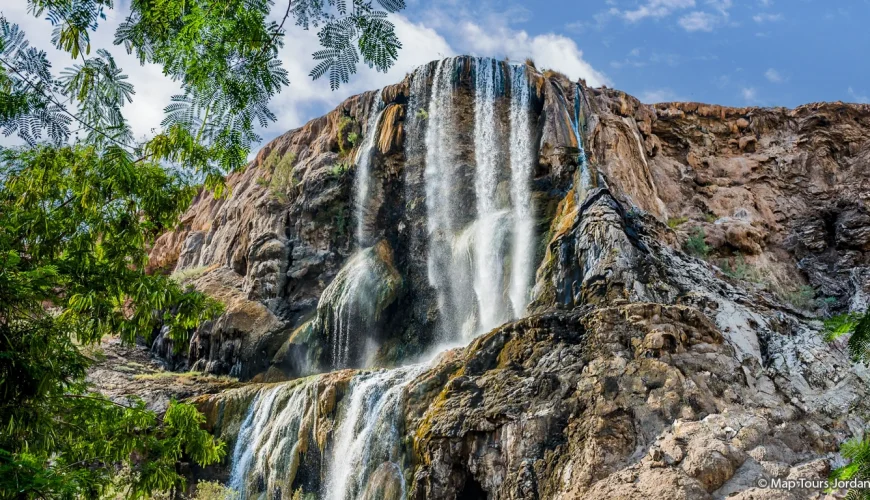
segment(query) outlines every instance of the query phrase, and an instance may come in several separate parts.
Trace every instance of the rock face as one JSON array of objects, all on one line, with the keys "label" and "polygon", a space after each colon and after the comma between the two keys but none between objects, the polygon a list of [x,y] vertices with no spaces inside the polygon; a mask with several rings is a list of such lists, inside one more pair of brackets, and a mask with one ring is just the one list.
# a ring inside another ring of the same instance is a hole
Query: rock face
[{"label": "rock face", "polygon": [[718,279],[708,267],[671,251],[644,232],[644,222],[627,218],[608,191],[592,192],[579,210],[574,228],[551,246],[568,249],[555,260],[552,287],[564,291],[566,278],[571,280],[571,293],[555,293],[567,306],[509,324],[475,341],[464,353],[433,368],[409,389],[408,426],[414,430],[414,452],[420,466],[414,471],[414,498],[453,498],[456,492],[484,490],[492,498],[714,498],[739,493],[739,498],[755,498],[767,493],[754,487],[758,477],[824,478],[842,437],[861,430],[861,415],[868,378],[865,372],[838,371],[844,361],[841,352],[823,343],[804,319],[782,310],[765,294],[744,291]]},{"label": "rock face", "polygon": [[[309,493],[326,498],[504,499],[597,498],[807,498],[822,493],[759,490],[757,478],[825,478],[842,440],[863,433],[870,374],[851,364],[842,346],[822,341],[820,315],[866,308],[870,291],[870,106],[827,103],[788,109],[729,108],[693,103],[644,104],[618,90],[589,88],[553,72],[462,56],[421,67],[399,84],[350,98],[329,114],[273,140],[246,170],[230,177],[228,198],[200,194],[176,231],[162,236],[151,253],[154,271],[172,272],[227,304],[226,314],[195,332],[182,366],[262,383],[199,399],[213,431],[235,446],[231,483],[247,495]],[[422,364],[382,371],[331,370],[409,365],[440,344],[467,345]],[[528,155],[528,180],[516,175]]]}]

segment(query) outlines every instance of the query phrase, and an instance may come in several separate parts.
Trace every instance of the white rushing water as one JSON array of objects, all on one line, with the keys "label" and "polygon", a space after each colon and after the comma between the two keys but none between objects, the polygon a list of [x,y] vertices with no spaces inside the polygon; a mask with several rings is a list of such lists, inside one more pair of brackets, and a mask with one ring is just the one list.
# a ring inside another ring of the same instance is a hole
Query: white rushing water
[{"label": "white rushing water", "polygon": [[336,369],[345,368],[355,364],[358,352],[352,352],[353,347],[361,347],[365,340],[373,337],[376,324],[384,308],[392,301],[402,284],[402,279],[389,261],[391,257],[388,245],[384,242],[380,242],[375,245],[358,251],[352,256],[321,295],[318,305],[317,318],[324,331],[328,332],[332,351],[332,367]]},{"label": "white rushing water", "polygon": [[[386,480],[404,491],[404,480],[401,472],[404,468],[402,413],[406,386],[426,369],[427,365],[414,365],[395,369],[360,373],[352,378],[336,419],[337,426],[333,431],[334,438],[326,467],[326,478],[319,498],[331,500],[354,500],[360,498],[377,498],[371,490],[375,485],[368,484],[376,471],[385,468],[390,473]],[[317,429],[316,408],[318,375],[299,381],[265,387],[256,395],[240,428],[233,454],[229,487],[240,494],[242,499],[261,498],[290,498],[294,492],[293,483],[299,474],[306,454],[315,453]]]},{"label": "white rushing water", "polygon": [[[366,492],[370,476],[385,463],[393,465],[393,469],[401,471],[403,454],[401,449],[402,435],[402,405],[405,387],[427,367],[419,365],[358,375],[350,383],[348,402],[344,407],[339,426],[335,431],[335,440],[329,468],[325,499],[342,500],[361,498]],[[404,488],[404,481],[400,473],[395,479]]]},{"label": "white rushing water", "polygon": [[264,493],[280,491],[288,499],[292,494],[291,486],[301,465],[300,456],[303,448],[308,446],[310,437],[313,433],[314,413],[316,397],[316,378],[309,378],[263,389],[256,395],[240,428],[233,454],[229,487],[240,494],[242,498],[272,497]]},{"label": "white rushing water", "polygon": [[525,65],[520,66],[511,66],[510,149],[511,184],[511,199],[513,206],[514,225],[513,232],[511,277],[509,294],[514,318],[525,317],[534,268],[535,252],[534,236],[534,211],[532,203],[531,182],[536,161],[536,153],[533,149],[532,136],[529,83]]},{"label": "white rushing water", "polygon": [[447,341],[457,337],[466,337],[473,331],[475,315],[473,290],[471,286],[471,268],[462,261],[456,261],[453,257],[454,240],[461,229],[458,215],[462,200],[458,198],[455,187],[459,174],[456,147],[456,131],[453,124],[454,75],[458,59],[450,58],[440,61],[436,66],[431,85],[425,140],[426,153],[424,179],[426,203],[428,247],[427,262],[429,283],[436,292],[443,340]]},{"label": "white rushing water", "polygon": [[[462,59],[452,58],[439,61],[430,75],[428,67],[420,68],[412,75],[409,98],[406,137],[418,137],[416,147],[425,146],[425,168],[421,175],[425,194],[428,279],[437,296],[438,315],[446,344],[465,345],[476,335],[526,313],[535,261],[535,226],[531,184],[537,159],[528,75],[525,65],[507,66],[490,58],[473,60],[474,123],[458,130],[466,122],[455,115],[466,111],[455,106],[456,80],[463,71]],[[388,490],[405,495],[404,473],[407,464],[403,411],[408,385],[430,366],[425,363],[388,370],[361,372],[353,376],[336,409],[332,428],[316,475],[322,479],[318,498],[333,500],[371,500]],[[233,454],[230,486],[247,498],[290,498],[305,453],[317,453],[317,389],[320,375],[306,379],[262,388],[254,398],[240,428]],[[347,366],[352,360],[351,345],[355,332],[366,329],[379,305],[375,298],[387,293],[380,284],[389,273],[379,266],[373,247],[358,250],[323,293],[318,310],[331,333],[333,367]],[[383,105],[379,104],[368,115],[365,140],[358,154],[357,217],[362,222],[370,194],[371,158]],[[471,158],[464,158],[457,139],[461,136],[473,138],[474,190],[462,187]],[[499,120],[509,117],[510,138],[499,138]],[[360,222],[356,238],[362,245],[370,236]]]},{"label": "white rushing water", "polygon": [[475,62],[475,108],[474,135],[475,157],[475,187],[477,218],[476,233],[474,240],[474,289],[478,300],[479,322],[478,331],[486,331],[504,322],[507,318],[504,301],[504,279],[502,246],[496,244],[495,237],[498,205],[496,197],[499,180],[499,144],[497,140],[495,100],[497,89],[501,84],[502,65],[490,58],[477,58]]},{"label": "white rushing water", "polygon": [[369,237],[365,222],[370,198],[371,170],[371,162],[377,140],[380,121],[383,114],[384,108],[381,92],[377,92],[366,124],[364,141],[358,150],[355,161],[357,168],[355,180],[355,210],[357,228],[356,233],[357,245],[361,247],[366,244]]},{"label": "white rushing water", "polygon": [[580,130],[580,118],[582,93],[579,84],[575,84],[574,113],[574,119],[572,122],[573,129],[578,146],[578,158],[580,165],[580,186],[578,186],[578,191],[579,199],[583,200],[586,194],[592,186],[592,181],[587,159]]},{"label": "white rushing water", "polygon": [[361,251],[352,257],[350,261],[328,287],[324,291],[321,298],[321,303],[330,304],[332,310],[327,313],[327,317],[330,324],[326,325],[332,335],[332,367],[338,369],[346,367],[350,358],[350,349],[352,329],[360,326],[356,321],[359,317],[367,312],[365,305],[359,304],[359,300],[370,298],[359,293],[362,288],[367,288],[373,278],[370,271],[367,261]]}]

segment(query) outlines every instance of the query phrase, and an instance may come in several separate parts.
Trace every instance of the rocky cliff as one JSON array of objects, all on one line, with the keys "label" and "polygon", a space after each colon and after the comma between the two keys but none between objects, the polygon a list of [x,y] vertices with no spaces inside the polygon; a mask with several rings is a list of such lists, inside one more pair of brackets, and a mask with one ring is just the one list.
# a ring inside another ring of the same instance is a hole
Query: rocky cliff
[{"label": "rocky cliff", "polygon": [[221,200],[202,192],[175,231],[162,236],[152,251],[152,268],[175,276],[224,301],[227,313],[196,331],[185,357],[170,357],[171,347],[160,337],[153,347],[179,367],[238,376],[252,384],[198,400],[213,430],[233,444],[229,480],[244,495],[290,498],[296,491],[325,498],[721,498],[804,498],[820,492],[758,490],[758,477],[826,477],[841,441],[864,431],[868,373],[852,366],[841,345],[824,343],[819,334],[823,315],[866,308],[870,291],[870,106],[827,103],[788,109],[729,108],[691,103],[645,105],[619,90],[590,88],[554,72],[489,59],[459,57],[424,65],[397,85],[352,97],[327,115],[271,141],[245,171],[229,177],[230,195]]}]

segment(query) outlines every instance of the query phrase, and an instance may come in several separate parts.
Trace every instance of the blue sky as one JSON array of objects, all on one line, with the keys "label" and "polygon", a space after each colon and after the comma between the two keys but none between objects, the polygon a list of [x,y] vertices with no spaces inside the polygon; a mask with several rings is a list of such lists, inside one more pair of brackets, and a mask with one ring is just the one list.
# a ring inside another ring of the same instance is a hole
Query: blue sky
[{"label": "blue sky", "polygon": [[[309,55],[319,48],[315,32],[291,29],[281,56],[292,83],[271,103],[279,120],[260,132],[265,141],[324,113],[350,95],[400,81],[412,68],[434,59],[457,54],[485,55],[520,60],[532,56],[539,68],[554,68],[573,78],[583,77],[594,86],[605,84],[628,92],[648,103],[675,100],[687,100],[738,106],[793,106],[818,101],[870,102],[870,69],[866,52],[870,47],[870,0],[577,0],[531,1],[406,0],[408,8],[393,19],[404,47],[394,68],[386,75],[364,67],[339,91],[331,92],[325,79],[312,82],[307,76],[314,63]],[[111,44],[115,27],[125,14],[127,1],[121,0],[92,38],[96,47],[109,47],[136,87],[136,97],[126,114],[137,136],[147,137],[162,119],[162,108],[179,87],[161,75],[159,66],[139,66],[136,60]],[[69,64],[68,55],[50,49],[48,22],[28,15],[25,0],[4,0],[0,12],[22,26],[33,44],[46,50],[57,71]],[[284,0],[276,0],[275,17],[284,13]]]},{"label": "blue sky", "polygon": [[[458,19],[469,18],[484,26],[503,26],[535,36],[550,33],[570,38],[582,52],[583,59],[606,77],[611,86],[624,90],[648,102],[668,100],[688,100],[739,106],[749,105],[793,107],[807,102],[839,100],[857,102],[870,102],[870,65],[867,61],[867,51],[870,47],[870,3],[866,0],[616,0],[539,2],[526,0],[509,3],[505,14],[498,14],[498,6],[504,3],[485,2],[473,12],[464,12]],[[422,7],[432,2],[416,1],[410,4],[407,14],[410,19],[425,22],[434,10],[448,17],[450,2],[434,2],[435,7]],[[449,29],[442,29],[448,42],[461,46]]]}]

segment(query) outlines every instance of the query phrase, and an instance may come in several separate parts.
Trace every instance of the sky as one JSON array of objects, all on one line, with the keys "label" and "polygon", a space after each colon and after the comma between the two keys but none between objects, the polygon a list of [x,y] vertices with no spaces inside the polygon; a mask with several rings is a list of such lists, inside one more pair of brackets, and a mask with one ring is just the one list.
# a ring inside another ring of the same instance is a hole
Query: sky
[{"label": "sky", "polygon": [[[310,54],[319,48],[315,31],[290,28],[281,57],[292,83],[270,103],[279,120],[259,132],[266,141],[328,111],[350,95],[397,82],[418,65],[450,55],[466,54],[523,60],[530,56],[539,68],[559,70],[573,79],[584,78],[589,85],[619,88],[648,103],[667,101],[695,101],[735,106],[793,106],[820,101],[870,102],[870,68],[866,52],[870,45],[870,0],[533,0],[407,0],[407,9],[391,17],[403,46],[395,66],[384,75],[362,65],[349,83],[332,92],[327,79],[312,81],[307,75],[315,63]],[[170,96],[178,92],[178,85],[162,75],[159,66],[143,65],[111,43],[116,25],[125,15],[127,0],[119,0],[92,38],[95,48],[108,47],[137,89],[134,101],[125,112],[137,137],[148,137],[159,125]],[[57,72],[70,63],[68,55],[51,49],[49,21],[28,15],[25,0],[4,0],[0,10],[10,21],[20,25],[33,45],[45,49]],[[284,0],[275,0],[274,15],[282,15],[286,6]]]}]

